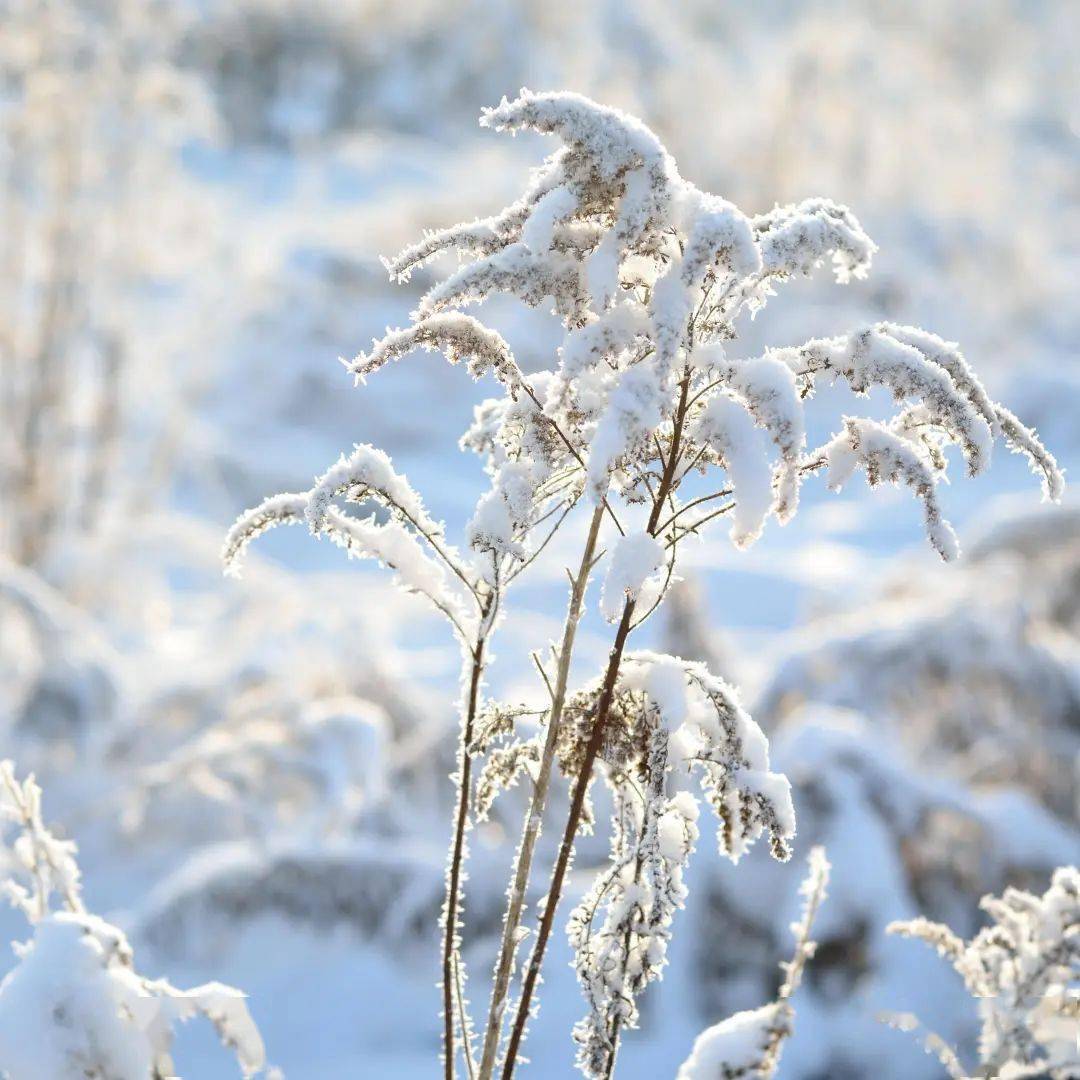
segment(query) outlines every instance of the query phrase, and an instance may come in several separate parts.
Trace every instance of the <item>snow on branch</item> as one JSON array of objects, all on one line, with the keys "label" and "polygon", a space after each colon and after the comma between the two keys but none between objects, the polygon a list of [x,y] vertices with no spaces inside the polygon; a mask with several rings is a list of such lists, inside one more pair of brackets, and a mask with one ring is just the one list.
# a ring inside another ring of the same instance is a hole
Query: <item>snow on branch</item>
[{"label": "snow on branch", "polygon": [[747,548],[761,535],[767,515],[773,506],[773,475],[760,431],[743,405],[727,392],[720,391],[713,395],[704,407],[693,431],[693,439],[712,450],[727,474],[736,500],[730,533],[733,543],[740,548]]},{"label": "snow on branch", "polygon": [[736,1080],[741,1077],[768,1080],[776,1074],[784,1042],[792,1035],[795,1015],[790,999],[800,985],[806,963],[814,956],[815,944],[809,937],[818,911],[826,896],[830,870],[823,847],[814,847],[809,854],[807,875],[799,888],[804,900],[802,916],[792,927],[795,938],[795,951],[792,960],[782,965],[784,979],[776,999],[763,1007],[738,1013],[702,1032],[695,1041],[690,1056],[680,1067],[676,1080]]},{"label": "snow on branch", "polygon": [[795,372],[806,379],[821,375],[829,379],[844,378],[856,393],[865,393],[875,384],[887,388],[898,402],[917,401],[924,405],[933,419],[963,450],[971,475],[977,475],[988,466],[995,429],[994,419],[983,414],[982,405],[985,394],[976,383],[957,384],[946,367],[937,362],[939,354],[926,355],[919,346],[919,338],[908,334],[908,341],[901,340],[882,325],[861,332],[830,339],[817,339],[797,348],[774,350],[771,355],[789,364]]},{"label": "snow on branch", "polygon": [[[740,547],[753,542],[771,511],[782,524],[796,512],[800,479],[805,474],[803,401],[817,378],[843,378],[860,394],[880,384],[906,407],[889,428],[940,469],[945,464],[942,441],[960,445],[972,476],[986,469],[996,434],[1029,457],[1051,499],[1061,495],[1061,472],[1030,430],[993,402],[956,346],[922,330],[884,322],[859,333],[818,340],[751,360],[727,360],[722,343],[736,336],[735,320],[745,302],[760,309],[774,281],[810,272],[830,259],[839,281],[866,275],[876,248],[850,209],[825,198],[811,198],[749,218],[729,203],[686,182],[656,135],[637,119],[573,93],[523,92],[482,113],[481,125],[506,133],[529,130],[557,136],[564,145],[537,172],[520,200],[484,223],[449,229],[439,244],[485,233],[474,259],[433,287],[421,303],[413,330],[394,332],[352,368],[362,373],[435,334],[430,317],[504,291],[533,306],[551,298],[566,327],[556,377],[530,393],[549,423],[546,469],[532,475],[539,487],[554,470],[583,464],[592,500],[605,501],[613,485],[629,502],[643,501],[647,487],[665,468],[662,449],[682,400],[690,400],[699,429],[683,440],[683,460],[717,464],[739,474],[731,535]],[[491,497],[472,531],[476,545],[520,557],[520,544],[507,535],[529,516],[507,511]],[[470,322],[461,354],[488,356],[498,375],[509,350]],[[765,443],[737,419],[733,405],[745,409],[780,452],[775,466],[765,465]],[[515,372],[505,380],[515,393]],[[946,548],[941,528],[935,541]]]},{"label": "snow on branch", "polygon": [[460,628],[464,627],[467,617],[456,594],[452,589],[444,566],[434,561],[424,550],[415,534],[397,522],[378,523],[373,516],[359,520],[331,510],[322,527],[332,541],[351,557],[360,559],[373,558],[395,572],[395,582],[406,590],[427,598]]},{"label": "snow on branch", "polygon": [[613,623],[619,619],[626,599],[637,600],[647,582],[664,563],[665,551],[662,543],[644,531],[629,534],[620,538],[613,550],[601,592],[600,607],[605,619]]},{"label": "snow on branch", "polygon": [[663,421],[664,394],[656,372],[649,366],[639,365],[624,372],[608,395],[591,440],[588,462],[589,495],[598,502],[605,497],[610,485],[613,472],[626,457],[647,447],[650,435]]},{"label": "snow on branch", "polygon": [[[276,495],[241,515],[227,534],[222,556],[227,573],[238,576],[247,547],[258,536],[279,525],[307,524],[314,535],[324,535],[354,558],[373,558],[394,571],[399,585],[424,597],[447,616],[460,632],[468,620],[450,573],[471,591],[475,587],[469,571],[454,549],[442,541],[442,526],[428,515],[421,500],[403,476],[395,472],[385,452],[361,444],[349,458],[343,457],[306,492]],[[341,494],[358,503],[373,499],[391,511],[391,520],[379,523],[373,514],[365,520],[346,515],[332,506],[332,500]],[[434,559],[425,546],[439,557]]]},{"label": "snow on branch", "polygon": [[355,358],[347,367],[360,383],[391,360],[399,360],[418,348],[434,351],[444,351],[451,364],[464,361],[471,376],[476,380],[491,371],[516,398],[522,378],[521,372],[505,339],[470,316],[455,312],[438,315],[433,315],[407,328],[387,332],[382,339],[374,341],[370,351]]},{"label": "snow on branch", "polygon": [[1006,443],[1014,453],[1022,454],[1028,458],[1032,472],[1041,479],[1043,499],[1052,502],[1060,502],[1064,492],[1064,476],[1054,457],[1039,440],[1034,431],[1023,424],[1012,412],[1002,405],[994,405],[995,413]]},{"label": "snow on branch", "polygon": [[788,368],[771,357],[767,356],[732,363],[718,362],[716,369],[725,386],[738,396],[758,425],[766,431],[780,452],[780,463],[776,471],[774,511],[781,524],[788,522],[797,510],[801,459],[806,443],[804,416],[793,376]]},{"label": "snow on branch", "polygon": [[[569,919],[568,932],[589,1012],[575,1028],[579,1067],[588,1077],[605,1077],[621,1031],[638,1025],[638,996],[663,971],[675,913],[686,898],[682,875],[698,840],[698,803],[692,793],[669,791],[668,773],[682,764],[702,770],[702,787],[719,820],[720,850],[736,861],[762,832],[768,831],[773,856],[786,860],[795,825],[788,780],[770,770],[767,740],[758,725],[740,708],[733,689],[699,664],[660,654],[639,651],[624,658],[600,756],[615,802],[610,861]],[[575,696],[565,712],[559,759],[567,773],[580,768],[581,750],[596,697],[587,690]]]},{"label": "snow on branch", "polygon": [[720,280],[729,287],[756,274],[761,265],[760,254],[755,244],[749,219],[725,200],[699,192],[687,185],[683,198],[687,237],[683,254],[672,260],[667,270],[655,284],[649,306],[660,374],[665,380],[688,339],[690,318],[707,279],[716,280],[716,267],[721,271]]},{"label": "snow on branch", "polygon": [[554,243],[556,226],[571,217],[579,208],[577,197],[571,189],[565,186],[559,186],[553,188],[540,198],[532,209],[522,229],[521,240],[531,250],[538,253],[548,251]]},{"label": "snow on branch", "polygon": [[560,363],[559,375],[568,384],[632,347],[640,339],[648,339],[653,325],[641,305],[630,302],[622,302],[612,307],[582,327],[569,332],[559,350]]},{"label": "snow on branch", "polygon": [[322,526],[328,507],[335,497],[345,494],[350,501],[357,502],[373,499],[387,507],[393,514],[405,519],[419,531],[429,536],[442,536],[442,524],[429,517],[418,494],[403,475],[395,471],[388,455],[382,450],[367,444],[357,444],[349,457],[342,455],[338,462],[317,479],[307,496],[306,518],[312,531],[317,533]]},{"label": "snow on branch", "polygon": [[[0,761],[0,850],[7,848],[12,857],[0,892],[34,924],[46,917],[51,909],[53,893],[58,895],[70,911],[84,913],[79,869],[75,859],[75,842],[57,839],[46,827],[42,818],[41,792],[32,775],[21,781],[16,777],[12,761]],[[14,825],[15,839],[9,843],[6,836]]]},{"label": "snow on branch", "polygon": [[830,257],[837,280],[844,285],[853,278],[865,278],[868,274],[872,258],[877,249],[849,209],[828,199],[812,198],[799,203],[775,207],[772,211],[755,217],[752,222],[764,270],[770,274],[786,277],[798,274],[807,275]]},{"label": "snow on branch", "polygon": [[602,106],[579,94],[571,92],[534,93],[522,88],[518,98],[511,102],[504,97],[499,105],[482,110],[480,125],[499,131],[515,132],[527,129],[546,134],[557,134],[573,152],[581,167],[588,167],[602,180],[615,180],[632,168],[655,162],[662,163],[673,171],[674,163],[657,137],[639,120],[614,108]]},{"label": "snow on branch", "polygon": [[575,953],[575,968],[589,1009],[585,1017],[574,1026],[573,1037],[578,1046],[577,1065],[587,1077],[609,1076],[608,1063],[614,1058],[619,1030],[638,1026],[637,998],[649,982],[659,978],[666,963],[674,916],[683,905],[687,892],[682,876],[698,839],[698,803],[688,792],[665,795],[668,748],[667,732],[658,727],[649,735],[643,780],[647,801],[643,811],[631,804],[625,790],[617,791],[617,826],[612,833],[612,861],[570,916],[567,933]]},{"label": "snow on branch", "polygon": [[[659,726],[678,740],[680,763],[701,770],[704,791],[719,820],[718,840],[721,853],[737,862],[762,833],[768,833],[771,853],[782,861],[790,856],[789,843],[796,830],[789,781],[771,770],[768,741],[759,725],[741,708],[736,691],[702,664],[648,651],[637,651],[624,657],[601,760],[610,773],[622,774],[637,769],[648,733]],[[585,688],[568,703],[560,745],[560,760],[567,775],[576,775],[596,697],[594,688]]]},{"label": "snow on branch", "polygon": [[589,298],[582,275],[580,262],[569,255],[551,251],[534,253],[524,243],[515,243],[487,257],[466,265],[430,290],[422,299],[417,310],[420,318],[483,301],[495,293],[507,293],[536,308],[548,297],[552,298],[556,310],[570,326],[583,323],[588,310]]},{"label": "snow on branch", "polygon": [[305,524],[308,499],[307,492],[299,493],[284,493],[270,497],[238,516],[226,535],[222,551],[222,562],[227,575],[239,577],[248,546],[261,535],[281,525],[296,524]]},{"label": "snow on branch", "polygon": [[860,466],[865,470],[868,484],[874,486],[883,481],[906,485],[922,503],[926,532],[931,544],[944,561],[951,561],[959,556],[959,545],[954,531],[942,514],[936,495],[936,473],[918,451],[915,444],[903,438],[876,421],[845,416],[843,429],[823,448],[822,453],[828,468],[828,486],[838,492]]},{"label": "snow on branch", "polygon": [[[78,1077],[142,1077],[175,1075],[171,1052],[176,1024],[200,1014],[211,1022],[224,1045],[233,1050],[243,1077],[252,1077],[265,1067],[264,1044],[240,991],[216,982],[182,991],[163,979],[148,979],[135,971],[133,951],[122,931],[85,910],[73,842],[58,840],[42,823],[40,790],[31,776],[20,782],[10,762],[0,762],[0,853],[6,870],[26,880],[4,879],[4,891],[33,926],[33,939],[15,946],[18,963],[0,983],[0,1073],[11,1080],[74,1080]],[[52,895],[59,896],[61,910],[53,910]],[[9,844],[8,829],[14,824],[16,836]]]},{"label": "snow on branch", "polygon": [[406,248],[394,258],[382,260],[392,279],[403,283],[409,280],[412,273],[445,252],[454,251],[475,256],[488,256],[519,240],[523,227],[537,201],[562,181],[564,150],[550,157],[541,168],[535,171],[528,189],[522,198],[498,214],[427,233],[422,240]]}]

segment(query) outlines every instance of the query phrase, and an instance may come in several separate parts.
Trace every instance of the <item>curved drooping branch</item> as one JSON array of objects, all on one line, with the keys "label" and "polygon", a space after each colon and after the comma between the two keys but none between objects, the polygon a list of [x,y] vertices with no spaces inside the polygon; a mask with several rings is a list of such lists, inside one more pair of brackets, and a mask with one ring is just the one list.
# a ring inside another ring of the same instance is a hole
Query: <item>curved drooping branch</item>
[{"label": "curved drooping branch", "polygon": [[[414,490],[393,469],[385,454],[362,445],[348,458],[343,457],[307,492],[287,493],[271,497],[240,516],[227,534],[222,555],[227,574],[239,575],[248,545],[259,536],[278,525],[306,524],[314,535],[324,535],[355,558],[375,558],[395,572],[397,582],[407,590],[422,596],[451,621],[462,640],[470,640],[470,614],[463,608],[459,594],[450,584],[449,570],[481,605],[481,591],[471,570],[443,540],[441,525],[430,518]],[[356,502],[375,501],[390,511],[391,519],[386,522],[350,517],[332,506],[332,500],[341,494]]]},{"label": "curved drooping branch", "polygon": [[429,232],[418,242],[406,248],[393,258],[384,258],[383,262],[391,277],[399,282],[408,282],[413,272],[420,269],[433,259],[449,251],[475,256],[488,256],[519,240],[522,228],[534,205],[551,188],[556,186],[562,181],[565,150],[551,156],[534,175],[532,183],[522,198],[496,215]]},{"label": "curved drooping branch", "polygon": [[382,339],[376,340],[368,353],[359,355],[346,367],[360,382],[390,361],[400,359],[418,348],[444,352],[450,363],[455,364],[464,361],[471,376],[477,380],[490,370],[506,386],[512,397],[516,399],[523,376],[505,339],[470,316],[457,312],[450,312],[429,316],[407,328],[388,332]]}]

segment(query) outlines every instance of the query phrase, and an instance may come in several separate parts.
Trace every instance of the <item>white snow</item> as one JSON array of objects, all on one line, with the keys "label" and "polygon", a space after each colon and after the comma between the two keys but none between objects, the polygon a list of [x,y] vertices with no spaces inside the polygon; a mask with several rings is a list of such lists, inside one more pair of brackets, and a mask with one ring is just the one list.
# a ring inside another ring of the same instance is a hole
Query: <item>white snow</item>
[{"label": "white snow", "polygon": [[636,601],[646,583],[665,562],[665,547],[659,540],[643,531],[629,533],[619,538],[612,550],[600,597],[600,608],[607,622],[618,622],[626,600]]}]

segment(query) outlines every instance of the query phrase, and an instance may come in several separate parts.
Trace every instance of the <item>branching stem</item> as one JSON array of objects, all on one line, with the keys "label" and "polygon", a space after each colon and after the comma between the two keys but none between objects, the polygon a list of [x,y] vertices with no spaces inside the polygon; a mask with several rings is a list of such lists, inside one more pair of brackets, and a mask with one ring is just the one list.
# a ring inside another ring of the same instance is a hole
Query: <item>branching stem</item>
[{"label": "branching stem", "polygon": [[571,592],[558,659],[554,686],[547,685],[552,701],[545,742],[518,853],[495,973],[480,1068],[480,1080],[489,1080],[493,1074],[518,941],[529,876],[548,795],[560,721],[565,701],[570,667],[577,627],[581,615],[588,579],[596,561],[594,557],[603,513],[602,504],[594,510],[578,573],[572,580]]},{"label": "branching stem", "polygon": [[[616,631],[600,693],[596,716],[579,773],[574,785],[571,803],[535,943],[529,959],[503,1065],[502,1080],[510,1080],[516,1067],[518,1054],[530,1013],[534,994],[572,855],[595,762],[601,746],[627,639],[632,629],[635,601],[628,596]],[[647,527],[649,533],[655,536],[664,504],[672,488],[685,422],[691,373],[687,369],[683,375],[669,453]]]}]

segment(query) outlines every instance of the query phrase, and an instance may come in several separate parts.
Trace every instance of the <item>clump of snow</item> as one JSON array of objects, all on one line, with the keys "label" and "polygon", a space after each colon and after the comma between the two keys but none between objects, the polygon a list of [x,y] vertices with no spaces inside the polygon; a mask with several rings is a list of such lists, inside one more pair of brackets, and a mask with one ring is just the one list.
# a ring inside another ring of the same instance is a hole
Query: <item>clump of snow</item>
[{"label": "clump of snow", "polygon": [[131,949],[121,930],[87,913],[57,912],[36,923],[32,940],[16,947],[20,963],[0,984],[0,1071],[11,1080],[82,1080],[89,1075],[134,1080],[173,1072],[170,1054],[175,1024],[199,1014],[207,1017],[236,1056],[244,1078],[254,1076],[265,1064],[264,1045],[239,991],[215,982],[182,992],[163,980],[147,980],[134,972]]},{"label": "clump of snow", "polygon": [[695,437],[715,451],[727,473],[735,500],[730,533],[733,543],[740,548],[746,548],[760,537],[767,516],[773,506],[773,478],[760,433],[744,408],[732,397],[724,393],[718,393],[710,399],[698,422]]},{"label": "clump of snow", "polygon": [[647,532],[632,532],[619,538],[610,556],[610,561],[601,592],[600,608],[607,622],[617,622],[627,600],[636,601],[646,583],[664,563],[665,549],[662,543]]},{"label": "clump of snow", "polygon": [[936,497],[935,484],[938,478],[929,462],[919,454],[914,444],[902,438],[875,421],[847,417],[843,431],[824,447],[823,452],[828,469],[828,485],[834,490],[840,490],[860,465],[865,469],[868,483],[872,486],[882,481],[907,485],[922,502],[926,532],[931,543],[944,561],[951,561],[959,556],[959,544],[951,525],[944,519]]},{"label": "clump of snow", "polygon": [[764,1055],[771,1029],[776,1025],[779,1007],[775,1002],[756,1009],[739,1012],[702,1032],[696,1039],[690,1057],[681,1065],[676,1080],[714,1080],[721,1077],[747,1077],[759,1075],[758,1065]]}]

